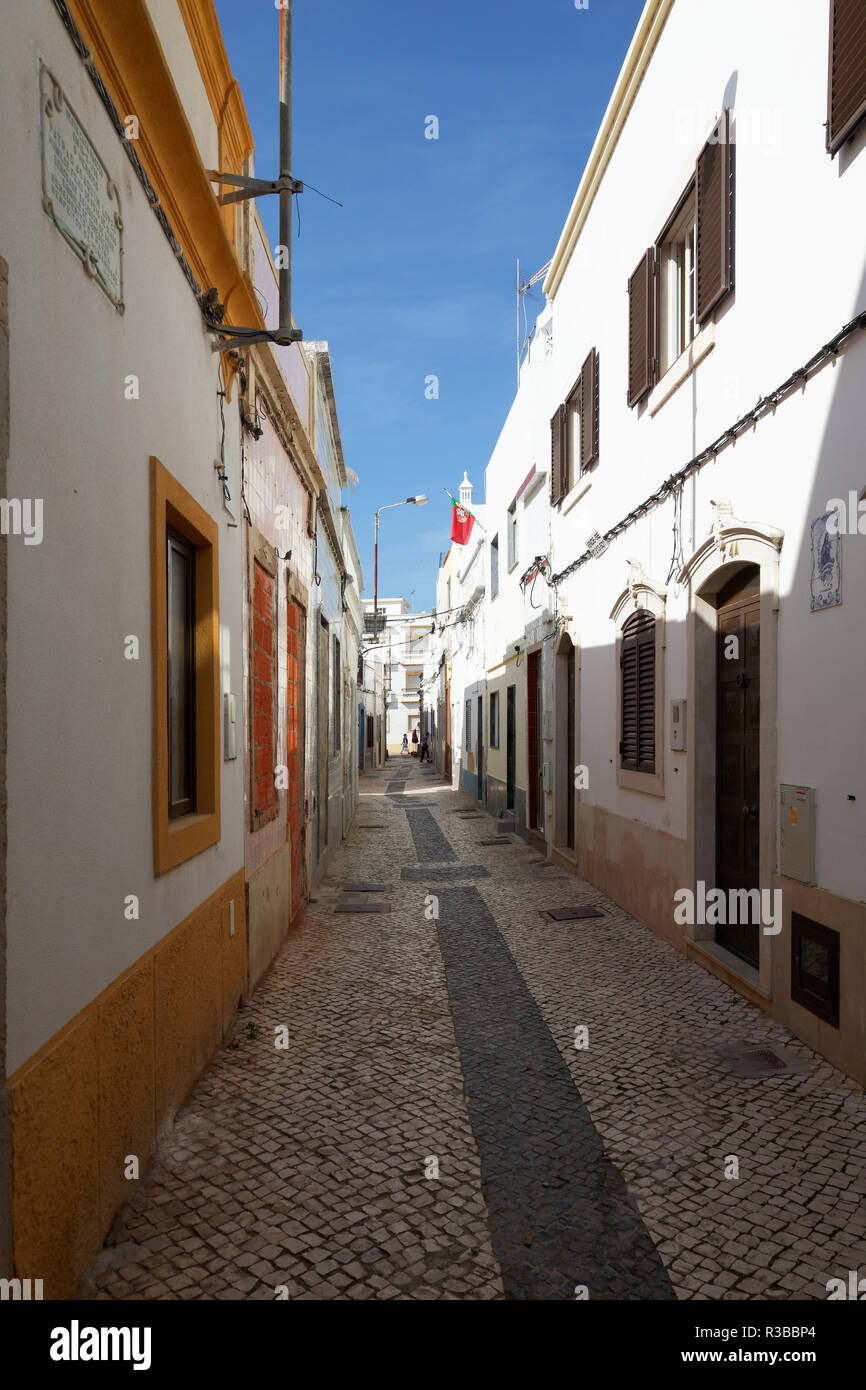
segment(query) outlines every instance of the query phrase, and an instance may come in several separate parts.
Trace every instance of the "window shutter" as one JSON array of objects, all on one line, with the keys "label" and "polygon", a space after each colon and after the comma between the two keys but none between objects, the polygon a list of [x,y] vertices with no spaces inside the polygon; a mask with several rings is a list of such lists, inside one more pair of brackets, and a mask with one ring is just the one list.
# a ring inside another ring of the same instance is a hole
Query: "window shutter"
[{"label": "window shutter", "polygon": [[560,426],[560,473],[559,494],[560,500],[566,496],[569,490],[569,416],[567,403],[563,403],[559,408]]},{"label": "window shutter", "polygon": [[598,367],[598,352],[593,348],[581,368],[580,461],[581,473],[597,461],[599,454]]},{"label": "window shutter", "polygon": [[620,753],[621,767],[625,770],[655,773],[655,618],[644,610],[630,618],[623,631],[621,650],[621,732]]},{"label": "window shutter", "polygon": [[621,758],[621,765],[624,770],[637,771],[638,718],[637,707],[637,645],[635,641],[624,637],[622,644],[621,663],[622,711],[620,752]]},{"label": "window shutter", "polygon": [[628,282],[629,306],[628,397],[629,408],[635,406],[652,388],[654,376],[655,332],[654,297],[655,261],[654,248],[648,248]]},{"label": "window shutter", "polygon": [[732,175],[729,110],[725,109],[697,160],[696,173],[696,316],[699,323],[705,322],[711,311],[733,287],[732,258]]},{"label": "window shutter", "polygon": [[829,80],[828,85],[828,115],[826,131],[827,150],[834,156],[866,114],[866,11],[861,0],[830,0]]},{"label": "window shutter", "polygon": [[566,405],[559,405],[551,421],[551,501],[554,506],[559,503],[567,490],[566,413]]}]

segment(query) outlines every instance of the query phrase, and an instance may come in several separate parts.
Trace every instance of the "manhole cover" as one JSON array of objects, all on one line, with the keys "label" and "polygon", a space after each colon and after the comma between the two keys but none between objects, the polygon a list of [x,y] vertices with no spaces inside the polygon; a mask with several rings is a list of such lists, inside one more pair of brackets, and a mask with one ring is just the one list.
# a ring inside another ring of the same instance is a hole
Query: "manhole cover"
[{"label": "manhole cover", "polygon": [[747,1046],[723,1052],[720,1056],[733,1073],[744,1078],[759,1079],[782,1074],[801,1074],[810,1070],[809,1063],[797,1054],[782,1047],[754,1046]]},{"label": "manhole cover", "polygon": [[391,911],[391,904],[361,900],[357,902],[340,902],[333,909],[335,913],[354,914],[377,914]]},{"label": "manhole cover", "polygon": [[393,885],[387,884],[355,883],[346,883],[341,886],[341,891],[345,893],[364,893],[387,892],[391,891]]},{"label": "manhole cover", "polygon": [[552,920],[560,922],[604,917],[604,913],[595,907],[590,906],[545,910],[544,915]]}]

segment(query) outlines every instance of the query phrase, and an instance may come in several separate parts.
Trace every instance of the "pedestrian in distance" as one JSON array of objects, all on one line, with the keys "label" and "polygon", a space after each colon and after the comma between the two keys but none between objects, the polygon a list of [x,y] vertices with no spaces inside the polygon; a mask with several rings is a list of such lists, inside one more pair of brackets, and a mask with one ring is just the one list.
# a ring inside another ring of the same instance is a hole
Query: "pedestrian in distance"
[{"label": "pedestrian in distance", "polygon": [[426,732],[421,741],[420,761],[423,762],[426,758],[428,762],[430,761],[429,742]]},{"label": "pedestrian in distance", "polygon": [[408,738],[406,733],[404,731],[401,748],[401,756],[408,754],[409,750],[408,745]]}]

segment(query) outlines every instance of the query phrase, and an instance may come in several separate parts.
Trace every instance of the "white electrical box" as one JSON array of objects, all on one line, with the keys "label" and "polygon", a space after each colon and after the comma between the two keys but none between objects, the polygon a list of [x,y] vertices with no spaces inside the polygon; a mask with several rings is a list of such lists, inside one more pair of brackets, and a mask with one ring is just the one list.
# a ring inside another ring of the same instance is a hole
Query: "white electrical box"
[{"label": "white electrical box", "polygon": [[548,761],[543,762],[543,790],[549,793],[552,789],[552,763]]},{"label": "white electrical box", "polygon": [[686,700],[671,700],[671,748],[676,751],[683,751],[686,747]]},{"label": "white electrical box", "polygon": [[229,693],[224,693],[224,759],[229,760],[237,757],[237,734],[236,697]]},{"label": "white electrical box", "polygon": [[780,784],[780,870],[783,875],[808,883],[816,883],[816,832],[815,787],[793,784]]}]

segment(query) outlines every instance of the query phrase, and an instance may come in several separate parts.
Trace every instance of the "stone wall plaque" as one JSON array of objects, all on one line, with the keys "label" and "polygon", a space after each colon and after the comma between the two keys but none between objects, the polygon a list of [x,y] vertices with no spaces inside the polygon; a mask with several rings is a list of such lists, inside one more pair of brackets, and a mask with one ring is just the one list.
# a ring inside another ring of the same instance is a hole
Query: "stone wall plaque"
[{"label": "stone wall plaque", "polygon": [[118,189],[51,72],[40,59],[39,71],[43,207],[65,239],[80,258],[87,273],[98,283],[117,310],[123,313],[122,282],[122,225]]}]

